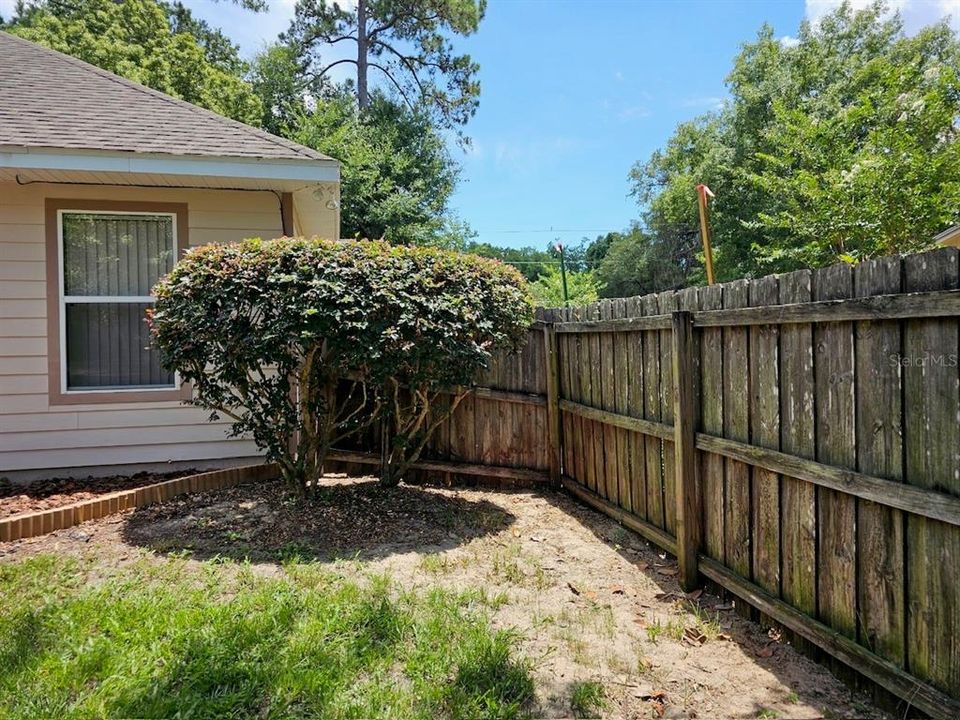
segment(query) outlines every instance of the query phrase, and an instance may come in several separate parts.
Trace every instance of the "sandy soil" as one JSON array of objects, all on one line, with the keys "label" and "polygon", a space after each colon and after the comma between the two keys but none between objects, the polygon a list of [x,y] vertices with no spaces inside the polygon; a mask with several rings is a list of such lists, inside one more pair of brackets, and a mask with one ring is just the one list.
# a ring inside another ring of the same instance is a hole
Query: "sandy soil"
[{"label": "sandy soil", "polygon": [[200,560],[215,556],[249,558],[259,572],[273,575],[284,572],[278,562],[292,555],[319,562],[338,562],[340,572],[389,573],[401,587],[426,589],[432,586],[485,589],[491,599],[493,623],[520,633],[522,650],[533,663],[538,695],[534,717],[571,717],[570,697],[577,682],[601,682],[607,695],[604,718],[889,718],[864,696],[845,687],[824,668],[799,655],[776,634],[741,618],[728,601],[706,593],[684,596],[678,588],[674,560],[611,520],[559,494],[414,487],[382,490],[371,480],[331,479],[314,505],[304,510],[276,484],[248,486],[194,496],[89,523],[40,538],[0,544],[0,562],[11,562],[32,554],[54,552],[98,557],[98,563],[121,565],[146,556],[165,563],[168,554]]}]

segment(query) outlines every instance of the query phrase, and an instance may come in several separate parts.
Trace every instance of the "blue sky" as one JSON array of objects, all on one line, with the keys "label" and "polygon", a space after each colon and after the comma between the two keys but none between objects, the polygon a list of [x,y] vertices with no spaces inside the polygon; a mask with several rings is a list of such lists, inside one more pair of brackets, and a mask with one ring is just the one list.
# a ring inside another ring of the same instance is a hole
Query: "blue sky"
[{"label": "blue sky", "polygon": [[[626,227],[640,212],[628,193],[627,175],[631,165],[664,144],[677,123],[718,106],[725,94],[724,79],[741,44],[754,38],[763,22],[771,23],[778,36],[793,36],[804,16],[815,20],[840,0],[679,0],[675,1],[637,0],[489,0],[487,15],[477,35],[457,41],[457,46],[480,62],[482,90],[479,112],[466,129],[474,144],[468,152],[452,149],[463,168],[461,183],[453,201],[454,210],[478,232],[480,240],[502,245],[543,247],[557,237],[567,243]],[[184,0],[200,16],[224,30],[249,57],[288,26],[294,0],[268,0],[271,12],[257,16],[226,1]],[[960,0],[893,0],[911,31],[948,13],[960,18]],[[0,14],[8,16],[14,0],[0,0]]]}]

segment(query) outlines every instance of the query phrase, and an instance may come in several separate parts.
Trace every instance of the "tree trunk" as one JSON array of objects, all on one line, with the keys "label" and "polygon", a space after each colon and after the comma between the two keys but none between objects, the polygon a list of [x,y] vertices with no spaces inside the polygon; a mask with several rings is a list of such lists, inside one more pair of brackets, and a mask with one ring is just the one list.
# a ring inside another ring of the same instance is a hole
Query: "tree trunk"
[{"label": "tree trunk", "polygon": [[368,46],[366,22],[367,16],[366,0],[358,0],[357,5],[357,96],[359,109],[364,110],[369,106],[369,99],[367,79],[368,71]]}]

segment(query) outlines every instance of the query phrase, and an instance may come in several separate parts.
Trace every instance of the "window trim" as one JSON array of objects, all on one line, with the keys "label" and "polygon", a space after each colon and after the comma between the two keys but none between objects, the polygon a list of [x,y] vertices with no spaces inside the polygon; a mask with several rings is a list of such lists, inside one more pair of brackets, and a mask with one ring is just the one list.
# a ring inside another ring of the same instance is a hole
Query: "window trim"
[{"label": "window trim", "polygon": [[[170,203],[127,201],[81,200],[47,198],[45,202],[46,260],[47,289],[48,391],[50,405],[153,402],[184,400],[191,397],[190,387],[175,378],[174,387],[142,388],[99,390],[67,390],[66,383],[65,332],[66,334],[62,232],[61,218],[64,212],[172,215],[174,219],[174,240],[177,260],[189,246],[188,229],[188,205],[184,203]],[[134,296],[122,296],[126,302]]]}]

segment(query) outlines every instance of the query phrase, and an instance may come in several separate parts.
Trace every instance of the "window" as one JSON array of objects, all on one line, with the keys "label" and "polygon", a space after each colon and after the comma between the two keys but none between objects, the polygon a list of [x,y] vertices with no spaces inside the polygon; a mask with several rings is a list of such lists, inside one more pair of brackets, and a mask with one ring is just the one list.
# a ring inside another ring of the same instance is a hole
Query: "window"
[{"label": "window", "polygon": [[144,313],[155,302],[150,291],[159,278],[171,270],[184,243],[185,223],[177,206],[149,204],[56,201],[52,210],[48,200],[48,222],[55,222],[56,244],[56,327],[51,327],[57,358],[51,357],[51,402],[96,402],[106,400],[123,401],[179,398],[177,378],[160,366],[158,354],[152,347]]}]

